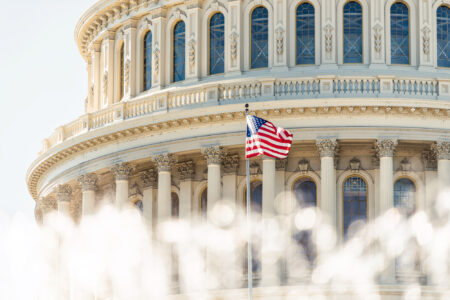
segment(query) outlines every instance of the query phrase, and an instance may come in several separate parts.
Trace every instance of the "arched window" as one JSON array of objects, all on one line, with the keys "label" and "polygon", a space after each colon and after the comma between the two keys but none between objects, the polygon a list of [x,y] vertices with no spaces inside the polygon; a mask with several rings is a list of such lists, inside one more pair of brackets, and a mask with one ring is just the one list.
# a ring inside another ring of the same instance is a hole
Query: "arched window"
[{"label": "arched window", "polygon": [[251,68],[263,68],[268,67],[268,11],[265,7],[259,6],[252,11],[251,18]]},{"label": "arched window", "polygon": [[122,43],[121,47],[120,45],[120,50],[119,54],[120,58],[120,66],[119,70],[120,74],[120,82],[119,89],[120,87],[119,96],[120,101],[123,98],[124,94],[124,59],[125,61],[124,52],[124,43]]},{"label": "arched window", "polygon": [[[258,180],[251,182],[250,187],[250,201],[251,211],[256,217],[258,220],[261,216],[262,212],[262,182]],[[260,241],[256,235],[253,235],[252,244],[252,271],[256,274],[260,273],[261,269],[260,258]],[[247,264],[248,258],[245,254],[244,268],[244,272],[247,273],[248,269],[248,262]],[[246,207],[246,193],[247,189],[245,187],[244,192],[244,207]],[[245,252],[247,255],[247,245],[245,245]]]},{"label": "arched window", "polygon": [[142,213],[143,209],[143,202],[140,200],[136,201],[134,204]]},{"label": "arched window", "polygon": [[206,219],[207,215],[207,188],[206,188],[202,191],[200,199],[200,207],[202,219]]},{"label": "arched window", "polygon": [[450,7],[443,5],[438,7],[436,15],[437,23],[437,65],[440,67],[450,67]]},{"label": "arched window", "polygon": [[362,178],[354,176],[349,178],[344,182],[343,189],[344,218],[344,237],[348,237],[348,230],[351,224],[356,221],[366,221],[367,217],[367,186],[365,182]]},{"label": "arched window", "polygon": [[410,53],[409,30],[409,14],[408,7],[404,3],[400,2],[395,2],[391,7],[391,21],[391,64],[410,64]]},{"label": "arched window", "polygon": [[401,178],[395,182],[394,187],[394,206],[406,217],[410,217],[415,211],[415,196],[416,188],[414,183],[410,179],[406,178]]},{"label": "arched window", "polygon": [[144,47],[143,51],[144,55],[144,90],[148,90],[151,88],[152,82],[152,35],[151,31],[149,31],[145,34],[144,39]]},{"label": "arched window", "polygon": [[178,218],[179,216],[179,198],[177,193],[173,192],[171,194],[171,216],[174,218]]},{"label": "arched window", "polygon": [[216,13],[211,17],[210,22],[210,75],[215,74],[224,73],[224,62],[225,40],[225,24],[224,17],[222,13]]},{"label": "arched window", "polygon": [[295,182],[293,186],[293,190],[295,197],[296,201],[300,208],[312,207],[316,206],[316,185],[311,179],[307,178],[301,178]]},{"label": "arched window", "polygon": [[173,32],[173,82],[181,81],[185,79],[185,24],[183,21],[179,21],[175,26]]},{"label": "arched window", "polygon": [[362,22],[362,7],[357,1],[351,1],[346,3],[343,9],[343,17],[344,55],[344,63],[363,63],[363,45]]},{"label": "arched window", "polygon": [[296,64],[315,64],[315,23],[314,8],[312,4],[308,3],[303,3],[297,7],[296,14]]}]

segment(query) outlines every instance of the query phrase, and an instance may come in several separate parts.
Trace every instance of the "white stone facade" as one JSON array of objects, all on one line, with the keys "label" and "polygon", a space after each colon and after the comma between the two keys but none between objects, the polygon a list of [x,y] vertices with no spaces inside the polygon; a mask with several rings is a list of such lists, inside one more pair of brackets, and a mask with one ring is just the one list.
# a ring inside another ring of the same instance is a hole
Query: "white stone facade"
[{"label": "white stone facade", "polygon": [[[43,144],[43,149],[28,171],[27,180],[30,192],[37,203],[36,214],[38,219],[54,208],[79,220],[82,215],[94,213],[102,201],[114,201],[119,208],[129,202],[143,201],[143,216],[154,226],[171,215],[171,193],[178,194],[180,216],[194,220],[201,215],[201,194],[207,186],[208,210],[223,197],[243,204],[245,185],[245,130],[244,103],[249,103],[251,113],[290,130],[295,136],[288,160],[275,163],[265,158],[254,159],[252,179],[263,182],[263,216],[276,214],[272,204],[278,198],[294,207],[293,185],[300,178],[308,178],[316,183],[318,207],[329,216],[341,239],[343,235],[343,183],[350,176],[361,177],[367,185],[367,220],[372,220],[394,206],[393,185],[400,178],[408,178],[415,183],[415,209],[429,212],[438,190],[450,185],[450,72],[436,64],[436,10],[441,5],[450,5],[446,0],[404,0],[409,9],[410,65],[391,65],[389,8],[395,0],[359,0],[363,10],[363,64],[343,64],[343,0],[308,0],[315,8],[315,65],[296,66],[295,8],[304,1],[279,0],[225,1],[131,1],[101,0],[83,15],[76,28],[75,38],[88,67],[88,84],[85,115],[57,129]],[[250,69],[250,12],[257,6],[264,6],[269,11],[268,69]],[[210,16],[219,11],[225,16],[225,73],[209,76],[209,51],[208,24]],[[173,27],[179,19],[186,23],[185,81],[172,82]],[[152,88],[144,91],[143,74],[143,37],[149,29],[152,33]],[[382,293],[391,297],[399,294],[395,286]],[[124,44],[124,67],[121,72],[119,52]]]}]

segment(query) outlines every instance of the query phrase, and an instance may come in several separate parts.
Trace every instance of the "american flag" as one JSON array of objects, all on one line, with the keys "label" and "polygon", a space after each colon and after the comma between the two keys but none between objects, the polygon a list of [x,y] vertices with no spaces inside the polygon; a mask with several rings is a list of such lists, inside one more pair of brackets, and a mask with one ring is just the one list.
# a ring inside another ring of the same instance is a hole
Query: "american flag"
[{"label": "american flag", "polygon": [[292,142],[292,134],[288,131],[280,127],[277,127],[270,122],[252,115],[247,115],[247,127],[246,150],[246,158],[248,158],[260,155],[264,155],[277,158],[287,158]]}]

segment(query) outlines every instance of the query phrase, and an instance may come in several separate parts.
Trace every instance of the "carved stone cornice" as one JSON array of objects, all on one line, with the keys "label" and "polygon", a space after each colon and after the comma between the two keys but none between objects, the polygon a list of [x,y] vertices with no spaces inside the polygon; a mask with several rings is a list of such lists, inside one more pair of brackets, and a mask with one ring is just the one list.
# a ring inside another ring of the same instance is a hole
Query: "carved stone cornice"
[{"label": "carved stone cornice", "polygon": [[177,164],[177,171],[179,175],[179,179],[182,181],[191,180],[194,178],[195,170],[195,165],[193,161],[184,161],[186,162],[181,162]]},{"label": "carved stone cornice", "polygon": [[276,159],[275,166],[277,171],[284,171],[286,167],[288,159],[287,158],[285,159]]},{"label": "carved stone cornice", "polygon": [[115,180],[128,180],[131,173],[134,169],[132,165],[126,162],[122,162],[116,164],[110,168],[111,172],[114,174]]},{"label": "carved stone cornice", "polygon": [[88,174],[84,174],[78,177],[77,180],[81,185],[82,189],[83,192],[88,191],[96,191],[97,189],[97,184],[98,178],[96,174],[94,173],[86,173]]},{"label": "carved stone cornice", "polygon": [[222,159],[225,154],[224,150],[222,146],[216,146],[218,145],[214,146],[213,146],[202,148],[201,153],[205,156],[208,165],[213,164],[221,164]]},{"label": "carved stone cornice", "polygon": [[239,168],[239,161],[240,163],[239,155],[235,154],[236,155],[225,155],[223,158],[222,163],[223,169],[225,174],[236,174]]},{"label": "carved stone cornice", "polygon": [[153,159],[156,164],[158,168],[158,172],[171,172],[172,166],[175,162],[175,160],[174,156],[170,153],[164,153],[162,154],[158,154],[153,156]]},{"label": "carved stone cornice", "polygon": [[58,202],[68,202],[71,200],[72,192],[72,187],[68,184],[61,184],[56,187],[56,193],[58,198]]},{"label": "carved stone cornice", "polygon": [[337,139],[319,139],[316,141],[316,145],[318,149],[321,158],[322,157],[334,157],[336,153],[338,144],[336,140]]},{"label": "carved stone cornice", "polygon": [[435,152],[437,161],[438,160],[450,160],[450,142],[448,141],[438,141],[432,145],[432,150]]},{"label": "carved stone cornice", "polygon": [[393,157],[397,143],[398,143],[396,139],[380,139],[376,141],[375,148],[377,152],[378,157]]},{"label": "carved stone cornice", "polygon": [[141,172],[140,177],[144,189],[151,188],[156,188],[157,186],[157,173],[155,169],[156,168],[149,168],[148,170]]}]

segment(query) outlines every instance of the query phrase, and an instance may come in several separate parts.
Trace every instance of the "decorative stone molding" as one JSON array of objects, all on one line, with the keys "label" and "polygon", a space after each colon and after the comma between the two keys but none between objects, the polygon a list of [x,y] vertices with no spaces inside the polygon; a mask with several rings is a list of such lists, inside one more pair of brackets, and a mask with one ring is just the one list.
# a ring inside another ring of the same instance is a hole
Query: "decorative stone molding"
[{"label": "decorative stone molding", "polygon": [[349,164],[348,169],[352,171],[353,172],[359,172],[361,169],[361,161],[357,157],[353,157],[349,162]]},{"label": "decorative stone molding", "polygon": [[450,160],[450,142],[446,141],[437,141],[436,143],[432,145],[432,150],[435,152],[437,161],[438,160]]},{"label": "decorative stone molding", "polygon": [[71,200],[72,192],[72,187],[68,184],[61,184],[56,187],[56,193],[58,198],[58,202],[68,202]]},{"label": "decorative stone molding", "polygon": [[329,58],[333,49],[333,33],[334,29],[332,25],[329,22],[324,28],[325,46],[325,50]]},{"label": "decorative stone molding", "polygon": [[316,141],[316,145],[318,149],[321,158],[322,157],[334,157],[336,153],[338,144],[336,140],[337,139],[320,139]]},{"label": "decorative stone molding", "polygon": [[305,174],[309,171],[311,170],[310,165],[310,161],[304,158],[298,162],[298,169],[301,174]]},{"label": "decorative stone molding", "polygon": [[114,176],[116,180],[128,180],[131,173],[134,169],[132,165],[126,162],[124,162],[116,164],[110,168],[111,172],[113,172]]},{"label": "decorative stone molding", "polygon": [[223,157],[222,163],[223,169],[225,174],[236,174],[239,168],[239,161],[240,163],[239,155],[227,155]]},{"label": "decorative stone molding", "polygon": [[424,167],[425,170],[434,171],[437,169],[437,161],[436,152],[433,150],[427,150],[422,153],[422,160]]},{"label": "decorative stone molding", "polygon": [[131,187],[129,190],[129,201],[132,203],[134,203],[139,200],[142,200],[142,193],[140,189],[138,184],[135,182]]},{"label": "decorative stone molding", "polygon": [[430,30],[429,26],[424,26],[421,31],[422,31],[422,46],[423,52],[425,55],[429,55],[430,51],[430,38],[431,28]]},{"label": "decorative stone molding", "polygon": [[180,181],[183,181],[190,180],[194,179],[195,169],[195,165],[193,161],[184,161],[186,162],[181,162],[177,164],[177,173],[178,171]]},{"label": "decorative stone molding", "polygon": [[127,59],[125,64],[124,71],[124,78],[125,88],[125,92],[128,92],[129,90],[129,83],[130,67],[131,63],[130,59]]},{"label": "decorative stone molding", "polygon": [[202,148],[201,153],[205,156],[208,165],[211,164],[221,164],[222,159],[225,154],[224,150],[222,146],[209,146],[211,147]]},{"label": "decorative stone molding", "polygon": [[397,143],[397,139],[379,139],[381,140],[377,140],[375,146],[377,153],[378,157],[393,157]]},{"label": "decorative stone molding", "polygon": [[94,173],[86,173],[88,174],[84,174],[78,177],[77,181],[81,184],[82,190],[83,192],[88,191],[96,191],[97,189],[97,184],[98,178],[96,174]]},{"label": "decorative stone molding", "polygon": [[153,159],[157,165],[158,168],[158,172],[170,172],[172,168],[172,166],[175,162],[175,160],[174,156],[170,153],[165,153],[161,154],[158,154],[153,157]]},{"label": "decorative stone molding", "polygon": [[238,42],[239,35],[234,29],[229,36],[230,40],[230,54],[231,60],[235,63],[237,58],[237,54]]},{"label": "decorative stone molding", "polygon": [[159,73],[160,57],[160,51],[158,45],[158,43],[155,43],[155,50],[153,52],[154,67],[154,71],[153,72],[155,77],[157,77]]},{"label": "decorative stone molding", "polygon": [[276,45],[277,53],[280,57],[283,53],[284,51],[284,29],[280,26],[276,29],[275,34],[276,32]]},{"label": "decorative stone molding", "polygon": [[195,48],[196,46],[195,35],[192,35],[190,40],[188,44],[189,64],[191,71],[192,72],[195,65]]},{"label": "decorative stone molding", "polygon": [[383,27],[381,26],[382,25],[378,23],[373,27],[374,35],[374,49],[376,53],[380,54],[382,49],[382,37]]},{"label": "decorative stone molding", "polygon": [[276,159],[275,165],[276,169],[276,170],[280,171],[284,171],[286,167],[288,161],[287,157],[286,159]]},{"label": "decorative stone molding", "polygon": [[103,97],[106,98],[107,96],[108,80],[108,71],[105,71],[103,75],[102,87]]},{"label": "decorative stone molding", "polygon": [[155,169],[153,168],[149,168],[148,170],[144,171],[140,174],[140,178],[144,189],[149,188],[156,188],[157,184],[157,173]]},{"label": "decorative stone molding", "polygon": [[255,161],[254,161],[250,163],[250,173],[252,176],[256,176],[257,175],[262,174],[262,171],[259,163]]},{"label": "decorative stone molding", "polygon": [[408,158],[405,157],[400,163],[400,165],[399,170],[405,173],[406,172],[412,171],[411,170],[411,163]]}]

